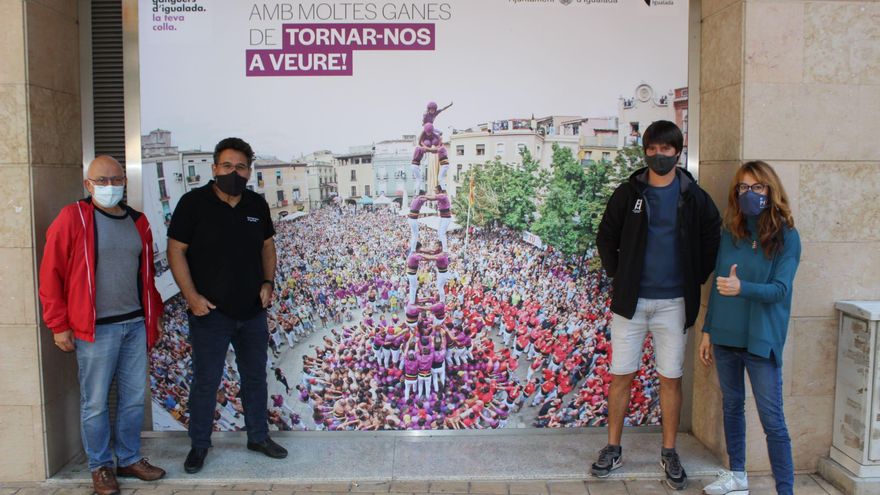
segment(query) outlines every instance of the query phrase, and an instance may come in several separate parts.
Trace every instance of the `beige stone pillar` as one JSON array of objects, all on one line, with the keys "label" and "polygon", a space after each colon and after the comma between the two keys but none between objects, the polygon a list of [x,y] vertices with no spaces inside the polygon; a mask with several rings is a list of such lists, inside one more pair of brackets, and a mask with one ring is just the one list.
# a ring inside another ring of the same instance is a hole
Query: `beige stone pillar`
[{"label": "beige stone pillar", "polygon": [[73,0],[0,0],[0,174],[0,322],[0,481],[41,480],[71,458],[79,450],[78,405],[75,358],[55,350],[48,331],[40,328],[40,311],[36,293],[36,269],[44,241],[46,228],[63,204],[81,195],[82,161],[78,53],[77,3]]},{"label": "beige stone pillar", "polygon": [[[702,12],[700,180],[722,210],[726,206],[726,192],[734,171],[745,160],[764,160],[776,167],[793,202],[795,222],[801,236],[803,253],[794,288],[793,310],[784,357],[784,401],[797,470],[816,471],[818,458],[827,455],[831,443],[837,338],[834,301],[845,299],[880,299],[880,152],[875,123],[880,111],[880,40],[877,33],[880,3],[873,1],[838,2],[828,1],[702,0]],[[707,405],[693,410],[693,433],[720,456],[725,457],[719,391],[716,373],[696,364],[694,403]],[[769,471],[766,445],[752,398],[747,399],[747,462],[749,470]]]}]

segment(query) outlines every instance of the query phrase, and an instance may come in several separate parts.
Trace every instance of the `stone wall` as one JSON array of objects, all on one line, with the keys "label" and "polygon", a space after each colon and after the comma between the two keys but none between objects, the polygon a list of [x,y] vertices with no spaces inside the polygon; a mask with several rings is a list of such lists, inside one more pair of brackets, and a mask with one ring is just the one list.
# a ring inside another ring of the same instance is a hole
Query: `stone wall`
[{"label": "stone wall", "polygon": [[[0,184],[0,368],[0,480],[40,480],[46,477],[47,466],[65,462],[79,449],[78,400],[74,356],[63,354],[54,348],[49,330],[41,329],[35,282],[38,252],[44,242],[46,229],[62,205],[82,195],[82,158],[80,112],[78,17],[77,2],[73,0],[0,0],[0,168],[4,176]],[[43,447],[49,438],[49,449]]]},{"label": "stone wall", "polygon": [[[722,210],[725,206],[727,189],[738,164],[748,160],[765,160],[776,168],[792,201],[796,226],[801,236],[804,251],[795,284],[789,336],[783,358],[785,409],[793,444],[796,470],[815,471],[819,457],[827,455],[831,442],[837,342],[837,320],[833,305],[840,299],[880,299],[880,203],[876,200],[880,187],[880,155],[874,123],[880,110],[880,3],[873,1],[852,2],[822,1],[703,0],[702,7],[701,97],[702,101],[700,180]],[[694,409],[694,434],[719,455],[724,456],[720,395],[716,373],[696,364],[694,402],[711,406]],[[753,401],[747,400],[747,462],[749,470],[769,470],[766,446]]]}]

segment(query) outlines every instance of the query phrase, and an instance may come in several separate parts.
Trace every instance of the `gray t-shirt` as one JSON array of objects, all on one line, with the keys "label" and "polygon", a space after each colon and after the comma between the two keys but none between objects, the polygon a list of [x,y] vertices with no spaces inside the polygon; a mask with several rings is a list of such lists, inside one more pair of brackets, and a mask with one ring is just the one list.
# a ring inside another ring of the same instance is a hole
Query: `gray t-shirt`
[{"label": "gray t-shirt", "polygon": [[95,207],[95,231],[97,251],[96,276],[96,301],[97,323],[102,324],[126,321],[144,316],[138,288],[139,264],[142,251],[142,241],[133,220],[127,212],[121,216],[114,216]]}]

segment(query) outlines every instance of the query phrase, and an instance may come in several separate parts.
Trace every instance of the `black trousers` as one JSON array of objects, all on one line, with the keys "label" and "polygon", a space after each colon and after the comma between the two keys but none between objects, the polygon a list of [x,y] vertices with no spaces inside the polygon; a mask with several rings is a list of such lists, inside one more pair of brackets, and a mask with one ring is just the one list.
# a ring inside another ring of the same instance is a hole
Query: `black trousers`
[{"label": "black trousers", "polygon": [[222,376],[228,348],[232,344],[241,381],[241,396],[244,409],[245,423],[249,442],[261,442],[268,437],[268,398],[266,368],[267,364],[268,329],[265,311],[260,311],[255,317],[245,320],[237,320],[224,315],[215,309],[203,317],[189,314],[189,335],[192,351],[193,378],[190,389],[189,408],[189,432],[192,448],[211,448],[211,434],[213,430],[214,411],[217,406],[217,392]]}]

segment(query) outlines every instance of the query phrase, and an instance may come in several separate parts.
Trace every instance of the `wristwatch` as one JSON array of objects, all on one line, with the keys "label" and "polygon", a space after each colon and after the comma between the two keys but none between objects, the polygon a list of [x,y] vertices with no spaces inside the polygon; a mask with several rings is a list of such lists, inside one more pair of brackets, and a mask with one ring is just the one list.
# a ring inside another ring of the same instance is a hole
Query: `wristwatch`
[{"label": "wristwatch", "polygon": [[273,280],[263,280],[262,284],[269,284],[272,289],[274,290],[275,285]]}]

